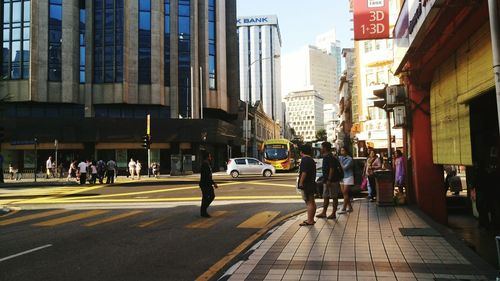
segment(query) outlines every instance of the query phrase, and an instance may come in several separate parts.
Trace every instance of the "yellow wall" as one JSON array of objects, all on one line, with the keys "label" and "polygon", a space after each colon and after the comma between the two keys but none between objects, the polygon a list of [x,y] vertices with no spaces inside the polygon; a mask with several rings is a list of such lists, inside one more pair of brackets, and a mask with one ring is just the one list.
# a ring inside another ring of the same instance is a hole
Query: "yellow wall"
[{"label": "yellow wall", "polygon": [[433,160],[435,164],[455,164],[472,165],[469,111],[467,102],[494,87],[494,75],[492,69],[492,51],[488,22],[471,37],[446,61],[435,71],[431,88],[431,116],[433,151]]}]

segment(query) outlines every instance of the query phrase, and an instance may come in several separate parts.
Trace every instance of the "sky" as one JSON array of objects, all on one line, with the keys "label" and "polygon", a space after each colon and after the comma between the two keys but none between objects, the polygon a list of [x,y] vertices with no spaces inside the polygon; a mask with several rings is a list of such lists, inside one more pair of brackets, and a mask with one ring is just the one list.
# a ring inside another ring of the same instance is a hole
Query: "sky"
[{"label": "sky", "polygon": [[315,43],[316,36],[335,28],[337,35],[337,40],[341,40],[341,48],[352,47],[354,44],[352,40],[353,36],[351,29],[352,23],[350,20],[351,16],[349,12],[349,0],[237,0],[238,16],[277,15],[282,38],[282,52],[285,54],[295,51],[306,45]]}]

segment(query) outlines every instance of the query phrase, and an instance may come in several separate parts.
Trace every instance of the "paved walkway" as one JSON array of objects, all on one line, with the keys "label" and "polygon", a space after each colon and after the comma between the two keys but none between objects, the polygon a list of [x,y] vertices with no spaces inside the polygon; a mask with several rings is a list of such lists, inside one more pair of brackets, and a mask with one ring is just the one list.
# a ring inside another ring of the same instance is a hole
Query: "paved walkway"
[{"label": "paved walkway", "polygon": [[278,228],[249,255],[247,260],[241,261],[234,266],[229,280],[360,280],[400,281],[413,280],[491,280],[495,277],[495,270],[457,240],[449,230],[426,219],[416,211],[406,207],[379,207],[363,199],[354,203],[354,212],[348,215],[340,215],[337,221],[320,219],[312,227],[300,227],[299,223],[305,219],[303,215],[288,221]]}]

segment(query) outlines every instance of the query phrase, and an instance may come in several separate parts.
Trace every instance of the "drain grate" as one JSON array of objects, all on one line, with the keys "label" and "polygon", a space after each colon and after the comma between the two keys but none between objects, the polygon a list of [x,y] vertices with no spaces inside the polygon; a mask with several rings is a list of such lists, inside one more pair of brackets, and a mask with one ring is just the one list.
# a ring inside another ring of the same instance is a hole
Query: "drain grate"
[{"label": "drain grate", "polygon": [[442,236],[440,233],[435,230],[431,228],[399,228],[400,232],[403,236],[424,236],[433,237]]}]

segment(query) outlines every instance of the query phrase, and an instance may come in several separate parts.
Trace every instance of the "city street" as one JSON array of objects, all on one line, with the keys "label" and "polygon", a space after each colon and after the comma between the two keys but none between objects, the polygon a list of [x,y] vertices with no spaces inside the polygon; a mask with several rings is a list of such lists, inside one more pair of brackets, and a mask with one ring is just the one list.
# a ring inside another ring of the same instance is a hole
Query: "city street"
[{"label": "city street", "polygon": [[197,186],[196,176],[145,183],[131,182],[113,186],[74,187],[49,188],[35,196],[26,197],[26,192],[33,192],[29,189],[16,192],[2,190],[3,205],[9,200],[14,202],[8,206],[19,206],[28,210],[14,211],[0,218],[1,237],[0,280],[194,280],[247,239],[274,220],[293,212],[303,209],[304,205],[297,195],[294,186],[295,174],[279,174],[273,178],[249,177],[234,179],[224,176],[216,176],[220,186],[216,193],[218,197],[209,210],[214,217],[205,220],[198,216],[200,191]]}]

